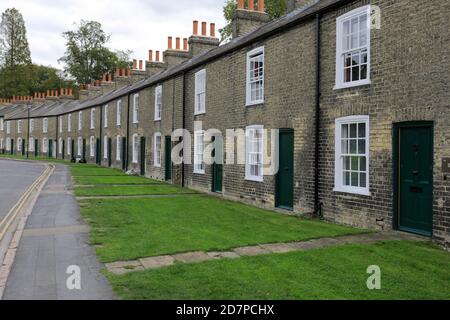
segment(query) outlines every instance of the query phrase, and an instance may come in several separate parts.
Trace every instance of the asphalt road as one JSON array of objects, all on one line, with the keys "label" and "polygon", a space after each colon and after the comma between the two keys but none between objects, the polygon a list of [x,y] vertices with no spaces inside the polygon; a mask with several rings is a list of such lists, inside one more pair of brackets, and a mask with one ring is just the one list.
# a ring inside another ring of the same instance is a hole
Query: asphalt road
[{"label": "asphalt road", "polygon": [[[8,278],[3,298],[5,300],[106,300],[115,299],[110,286],[107,281],[101,273],[103,265],[99,263],[93,249],[88,245],[88,228],[80,216],[78,204],[71,190],[71,179],[67,166],[57,165],[55,171],[49,179],[41,193],[26,224],[25,229],[18,248],[13,266]],[[34,162],[30,167],[24,166],[25,170],[38,171],[42,166]],[[11,180],[12,184],[20,183],[15,181],[23,179],[18,176]]]},{"label": "asphalt road", "polygon": [[45,168],[44,165],[35,163],[30,163],[0,159],[0,222],[31,184],[41,175]]}]

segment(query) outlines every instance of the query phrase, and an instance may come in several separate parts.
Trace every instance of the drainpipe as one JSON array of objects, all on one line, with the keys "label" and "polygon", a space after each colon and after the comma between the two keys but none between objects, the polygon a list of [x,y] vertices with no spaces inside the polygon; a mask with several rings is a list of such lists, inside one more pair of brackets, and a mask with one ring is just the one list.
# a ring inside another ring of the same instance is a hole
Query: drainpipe
[{"label": "drainpipe", "polygon": [[103,127],[103,109],[101,105],[100,108],[100,120],[99,137],[99,161],[98,165],[101,166],[102,166],[102,162],[103,158],[102,159],[103,139],[102,135],[103,131],[102,129]]},{"label": "drainpipe", "polygon": [[[186,96],[186,75],[184,71],[183,74],[183,83],[182,102],[182,125],[183,131],[186,127],[185,122],[185,118]],[[183,147],[183,161],[181,167],[182,165],[182,187],[185,187],[185,162],[184,164],[185,157],[185,153],[186,151]],[[183,145],[185,141],[184,142],[185,137],[183,135]],[[190,149],[189,152],[191,152]]]},{"label": "drainpipe", "polygon": [[127,107],[127,125],[126,138],[126,142],[125,149],[126,147],[125,159],[122,161],[125,161],[125,170],[127,173],[129,166],[129,137],[130,129],[129,131],[130,123],[130,94],[128,94],[127,97],[128,102]]},{"label": "drainpipe", "polygon": [[320,25],[321,17],[320,13],[316,13],[316,59],[315,63],[316,67],[315,74],[316,81],[315,88],[315,161],[314,184],[314,214],[318,217],[322,217],[321,203],[319,197],[319,181],[320,177],[319,172],[320,168],[319,164],[320,158],[320,149],[319,145],[320,131],[320,99],[321,93],[320,80],[320,74],[321,60],[320,56],[321,52],[321,34]]}]

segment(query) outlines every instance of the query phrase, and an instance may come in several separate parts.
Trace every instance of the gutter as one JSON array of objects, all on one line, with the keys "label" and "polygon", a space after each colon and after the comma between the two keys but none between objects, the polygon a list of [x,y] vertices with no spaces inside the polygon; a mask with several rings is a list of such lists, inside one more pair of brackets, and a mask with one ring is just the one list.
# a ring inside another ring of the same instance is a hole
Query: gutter
[{"label": "gutter", "polygon": [[[183,131],[186,127],[186,109],[185,111],[186,105],[186,75],[184,71],[182,75],[183,77],[183,89],[182,96],[182,125]],[[182,187],[185,187],[185,161],[184,157],[185,153],[184,146],[184,138],[185,140],[184,134],[182,138],[183,140],[183,160],[181,165],[182,173],[182,178],[181,176],[182,182]],[[191,152],[190,149],[189,152]]]},{"label": "gutter", "polygon": [[322,217],[322,203],[320,203],[319,189],[320,177],[320,167],[319,163],[320,159],[320,148],[319,144],[320,136],[320,115],[321,79],[320,75],[321,63],[321,14],[317,13],[315,18],[316,30],[316,47],[315,70],[315,147],[314,156],[315,160],[314,175],[314,215],[318,217]]},{"label": "gutter", "polygon": [[126,144],[124,147],[126,148],[125,159],[122,160],[125,161],[125,171],[127,172],[129,168],[129,146],[130,122],[130,92],[127,96],[128,103],[127,104],[127,123],[126,140]]},{"label": "gutter", "polygon": [[101,105],[100,108],[100,120],[99,137],[99,161],[98,165],[101,165],[102,163],[103,158],[102,157],[102,147],[103,139],[102,135],[103,123],[103,109]]}]

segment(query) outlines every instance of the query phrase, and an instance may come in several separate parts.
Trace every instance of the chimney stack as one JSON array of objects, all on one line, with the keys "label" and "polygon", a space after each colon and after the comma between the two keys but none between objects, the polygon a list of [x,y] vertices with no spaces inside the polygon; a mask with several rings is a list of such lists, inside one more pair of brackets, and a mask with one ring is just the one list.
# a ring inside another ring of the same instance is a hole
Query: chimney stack
[{"label": "chimney stack", "polygon": [[270,16],[264,12],[265,8],[264,0],[258,0],[257,10],[255,10],[255,4],[254,0],[248,0],[248,9],[245,9],[244,0],[238,0],[238,6],[236,11],[234,12],[232,20],[232,39],[248,33],[267,23],[271,20]]},{"label": "chimney stack", "polygon": [[163,52],[164,61],[168,67],[179,64],[180,63],[188,59],[190,55],[186,52],[181,50],[181,38],[176,36],[175,41],[175,48],[174,48],[172,43],[173,37],[168,37],[168,48],[167,50]]},{"label": "chimney stack", "polygon": [[198,22],[196,19],[193,23],[193,35],[189,38],[188,42],[189,46],[189,52],[191,57],[195,56],[210,50],[219,46],[220,41],[217,37],[216,39],[215,24],[210,22],[210,34],[208,37],[207,30],[207,22],[202,22],[201,27],[201,35],[198,34]]},{"label": "chimney stack", "polygon": [[153,50],[149,50],[149,59],[146,63],[146,75],[149,77],[159,73],[165,69],[165,64],[159,61],[160,56],[159,55],[159,51],[156,51],[156,56],[154,61],[153,58]]}]

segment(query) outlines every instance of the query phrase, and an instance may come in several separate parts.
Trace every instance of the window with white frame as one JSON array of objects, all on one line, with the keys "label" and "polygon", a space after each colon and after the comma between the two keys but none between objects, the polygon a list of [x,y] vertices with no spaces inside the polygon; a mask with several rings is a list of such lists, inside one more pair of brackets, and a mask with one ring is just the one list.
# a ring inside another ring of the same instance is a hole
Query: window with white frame
[{"label": "window with white frame", "polygon": [[43,133],[48,133],[48,118],[44,118],[43,121]]},{"label": "window with white frame", "polygon": [[155,107],[154,114],[155,112],[154,119],[156,121],[157,121],[161,120],[162,108],[162,86],[160,85],[155,88]]},{"label": "window with white frame", "polygon": [[70,156],[72,152],[71,138],[68,138],[67,141],[67,155],[69,155]]},{"label": "window with white frame", "polygon": [[29,131],[32,132],[34,131],[34,119],[30,119],[29,122]]},{"label": "window with white frame", "polygon": [[22,132],[22,120],[18,120],[17,123],[17,133],[21,134]]},{"label": "window with white frame", "polygon": [[161,133],[155,133],[154,140],[154,166],[157,167],[161,167],[161,143],[162,139],[161,137]]},{"label": "window with white frame", "polygon": [[90,138],[90,157],[94,157],[95,155],[95,149],[96,143],[95,138],[96,137],[92,136]]},{"label": "window with white frame", "polygon": [[78,116],[78,131],[81,131],[82,129],[83,114],[82,111],[79,111]]},{"label": "window with white frame", "polygon": [[34,152],[35,150],[35,145],[34,141],[35,141],[33,137],[29,137],[31,138],[28,141],[28,143],[29,147],[28,146],[29,152]]},{"label": "window with white frame", "polygon": [[10,134],[11,130],[11,125],[10,121],[7,121],[6,124],[6,133],[9,134]]},{"label": "window with white frame", "polygon": [[72,114],[68,114],[67,123],[67,128],[68,132],[72,132],[71,131],[72,125],[71,127],[72,121]]},{"label": "window with white frame", "polygon": [[106,105],[104,107],[104,128],[107,128],[108,126],[108,111],[109,107],[110,106]]},{"label": "window with white frame", "polygon": [[6,139],[6,150],[9,151],[11,150],[11,140],[8,136]]},{"label": "window with white frame", "polygon": [[335,191],[360,194],[369,195],[369,116],[351,116],[337,119],[335,131],[336,138],[335,145]]},{"label": "window with white frame", "polygon": [[47,138],[43,138],[42,143],[42,153],[47,153],[48,151],[48,140]]},{"label": "window with white frame", "polygon": [[254,125],[246,128],[246,161],[245,172],[246,180],[257,181],[263,181],[263,152],[264,140],[263,142],[264,129],[262,125]]},{"label": "window with white frame", "polygon": [[95,120],[96,122],[95,115],[95,108],[92,108],[90,112],[90,129],[95,129]]},{"label": "window with white frame", "polygon": [[77,144],[77,156],[81,157],[82,153],[82,138],[80,137],[78,137]]},{"label": "window with white frame", "polygon": [[22,146],[23,142],[22,138],[18,138],[17,143],[17,150],[18,152],[22,152]]},{"label": "window with white frame", "polygon": [[0,118],[0,131],[4,131],[4,119],[2,118]]},{"label": "window with white frame", "polygon": [[135,123],[135,124],[139,122],[139,94],[135,94],[133,97],[133,123]]},{"label": "window with white frame", "polygon": [[118,135],[116,138],[116,161],[121,161],[121,137]]},{"label": "window with white frame", "polygon": [[138,163],[139,145],[139,138],[137,134],[134,134],[132,138],[132,162],[136,164]]},{"label": "window with white frame", "polygon": [[103,148],[104,159],[108,159],[108,138],[105,134],[104,139]]},{"label": "window with white frame", "polygon": [[63,131],[63,118],[61,117],[58,118],[59,128],[59,133],[62,133]]},{"label": "window with white frame", "polygon": [[116,110],[116,124],[117,126],[121,126],[122,110],[122,100],[118,100],[120,101],[117,101]]},{"label": "window with white frame", "polygon": [[0,138],[0,150],[3,150],[4,148],[4,139],[2,138]]},{"label": "window with white frame", "polygon": [[246,98],[246,106],[264,103],[264,46],[253,50],[247,54],[247,63]]},{"label": "window with white frame", "polygon": [[204,69],[195,74],[195,114],[202,114],[206,112],[206,70]]},{"label": "window with white frame", "polygon": [[200,131],[196,131],[194,134],[194,173],[200,174],[204,174],[205,173],[204,152],[205,147],[204,144],[204,131],[202,130]]},{"label": "window with white frame", "polygon": [[370,5],[353,10],[337,18],[336,34],[337,34],[336,46],[337,50],[336,55],[336,89],[361,85],[370,83]]},{"label": "window with white frame", "polygon": [[63,142],[61,141],[63,141],[61,137],[59,138],[58,147],[58,154],[62,154],[62,146]]}]

